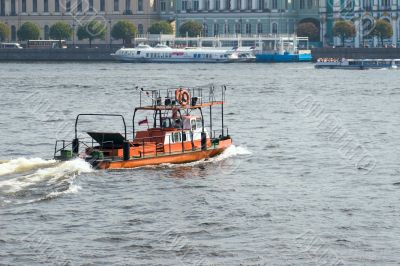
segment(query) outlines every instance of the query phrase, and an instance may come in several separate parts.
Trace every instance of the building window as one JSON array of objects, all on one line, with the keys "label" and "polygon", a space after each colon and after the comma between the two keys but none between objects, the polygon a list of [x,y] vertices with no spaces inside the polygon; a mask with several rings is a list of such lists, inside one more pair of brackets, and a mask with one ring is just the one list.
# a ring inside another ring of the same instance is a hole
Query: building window
[{"label": "building window", "polygon": [[139,24],[138,27],[138,33],[140,34],[144,34],[144,28],[142,24]]},{"label": "building window", "polygon": [[0,0],[0,14],[1,16],[5,16],[5,0]]},{"label": "building window", "polygon": [[11,0],[11,15],[16,15],[16,4],[15,0]]},{"label": "building window", "polygon": [[193,2],[193,9],[194,11],[198,11],[199,9],[199,1],[197,0]]},{"label": "building window", "polygon": [[252,0],[247,0],[247,9],[250,10],[252,9]]},{"label": "building window", "polygon": [[241,9],[241,0],[236,0],[236,9],[239,10]]},{"label": "building window", "polygon": [[13,24],[11,27],[11,39],[12,41],[16,41],[17,39],[17,31],[15,26]]},{"label": "building window", "polygon": [[26,0],[22,0],[22,1],[21,5],[22,3],[21,12],[26,13],[27,11]]},{"label": "building window", "polygon": [[391,0],[382,0],[382,8],[387,9],[389,9],[391,4],[390,1]]},{"label": "building window", "polygon": [[228,34],[229,32],[229,27],[227,23],[225,23],[224,26],[224,34]]},{"label": "building window", "polygon": [[209,10],[210,8],[210,0],[205,0],[205,10]]},{"label": "building window", "polygon": [[251,34],[251,24],[250,23],[246,23],[245,27],[247,28],[245,28],[246,34]]},{"label": "building window", "polygon": [[276,0],[272,0],[272,9],[278,9],[278,1]]},{"label": "building window", "polygon": [[126,0],[125,5],[125,14],[128,15],[132,15],[131,5],[131,1],[130,0]]},{"label": "building window", "polygon": [[241,32],[241,24],[240,23],[236,23],[235,26],[235,32],[236,34],[240,34]]},{"label": "building window", "polygon": [[167,11],[166,10],[166,1],[165,0],[161,0],[160,6],[160,10],[163,12]]},{"label": "building window", "polygon": [[371,11],[372,9],[372,0],[363,0],[363,6],[366,11]]},{"label": "building window", "polygon": [[[289,9],[289,5],[288,0],[285,0],[285,9],[288,10]],[[314,0],[310,0],[312,1]]]},{"label": "building window", "polygon": [[48,4],[48,0],[44,0],[44,12],[49,12]]},{"label": "building window", "polygon": [[114,0],[114,11],[119,11],[119,0]]},{"label": "building window", "polygon": [[71,2],[72,1],[68,0],[66,2],[66,12],[71,12]]},{"label": "building window", "polygon": [[77,10],[78,12],[82,12],[82,0],[78,0],[77,5]]},{"label": "building window", "polygon": [[181,2],[181,9],[182,11],[186,11],[187,9],[187,2],[188,1],[184,0]]},{"label": "building window", "polygon": [[259,23],[257,25],[257,34],[262,34],[263,32],[262,25],[263,24]]},{"label": "building window", "polygon": [[93,0],[89,0],[89,12],[93,12],[94,10],[94,4]]},{"label": "building window", "polygon": [[264,0],[259,0],[258,3],[258,8],[259,10],[263,10],[264,8]]},{"label": "building window", "polygon": [[205,23],[203,23],[203,36],[208,36],[208,25]]},{"label": "building window", "polygon": [[219,24],[215,23],[213,26],[214,36],[217,36],[219,33]]},{"label": "building window", "polygon": [[302,9],[305,9],[305,0],[300,0],[300,7],[298,8]]},{"label": "building window", "polygon": [[33,0],[32,5],[32,12],[37,12],[37,0]]},{"label": "building window", "polygon": [[220,10],[221,4],[220,5],[220,0],[215,0],[215,10]]},{"label": "building window", "polygon": [[313,8],[313,0],[308,0],[308,8],[311,9]]},{"label": "building window", "polygon": [[103,12],[105,11],[105,0],[100,0],[100,11]]},{"label": "building window", "polygon": [[231,1],[230,0],[226,0],[225,7],[226,10],[230,10],[231,8]]},{"label": "building window", "polygon": [[353,8],[353,1],[355,0],[345,0],[345,9],[350,10],[354,9]]},{"label": "building window", "polygon": [[44,27],[44,39],[47,40],[49,39],[49,27],[50,26],[46,25]]},{"label": "building window", "polygon": [[272,32],[273,34],[277,34],[278,32],[278,27],[277,23],[272,23]]},{"label": "building window", "polygon": [[138,11],[143,11],[143,0],[138,0]]},{"label": "building window", "polygon": [[59,0],[55,0],[55,12],[60,12],[60,5]]},{"label": "building window", "polygon": [[153,3],[153,11],[156,12],[157,10],[158,4],[158,0],[154,0]]}]

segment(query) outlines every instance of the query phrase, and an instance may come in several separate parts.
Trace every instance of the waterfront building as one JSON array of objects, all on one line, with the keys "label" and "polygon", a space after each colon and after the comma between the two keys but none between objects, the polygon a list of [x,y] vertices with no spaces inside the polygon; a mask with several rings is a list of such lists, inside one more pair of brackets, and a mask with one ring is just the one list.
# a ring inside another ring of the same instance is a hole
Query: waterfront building
[{"label": "waterfront building", "polygon": [[159,19],[159,17],[155,1],[141,0],[0,0],[0,20],[10,26],[11,35],[10,41],[17,41],[17,31],[24,22],[31,21],[37,24],[41,29],[41,39],[49,39],[49,30],[51,25],[58,21],[63,21],[69,23],[74,31],[73,38],[69,41],[75,44],[84,43],[88,41],[78,41],[76,35],[77,29],[80,24],[93,19],[102,22],[107,29],[108,33],[105,40],[101,41],[96,41],[96,43],[111,43],[110,30],[115,22],[122,20],[130,20],[137,26],[139,35],[145,33],[150,25]]},{"label": "waterfront building", "polygon": [[330,45],[340,45],[340,39],[333,37],[332,31],[335,21],[342,19],[354,22],[356,31],[356,35],[354,39],[348,40],[345,46],[364,47],[362,46],[375,47],[378,45],[378,39],[368,36],[371,31],[372,30],[377,19],[383,19],[390,23],[393,30],[393,37],[384,41],[388,45],[399,46],[400,42],[399,38],[400,20],[399,16],[400,4],[400,0],[323,0],[320,4],[320,11],[321,33],[322,38],[325,44]]}]

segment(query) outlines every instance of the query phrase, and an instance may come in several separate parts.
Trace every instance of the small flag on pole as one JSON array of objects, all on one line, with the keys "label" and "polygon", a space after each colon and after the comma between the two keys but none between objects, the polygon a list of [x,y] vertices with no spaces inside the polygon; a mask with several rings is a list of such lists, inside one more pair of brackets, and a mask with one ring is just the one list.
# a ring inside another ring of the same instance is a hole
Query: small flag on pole
[{"label": "small flag on pole", "polygon": [[146,116],[146,119],[142,120],[138,122],[139,125],[148,124],[148,121]]}]

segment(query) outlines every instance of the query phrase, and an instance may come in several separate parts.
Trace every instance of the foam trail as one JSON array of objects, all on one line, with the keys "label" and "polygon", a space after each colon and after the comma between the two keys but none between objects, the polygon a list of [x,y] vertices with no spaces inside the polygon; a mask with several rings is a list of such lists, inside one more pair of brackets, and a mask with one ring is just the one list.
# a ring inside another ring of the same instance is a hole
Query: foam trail
[{"label": "foam trail", "polygon": [[14,160],[4,161],[4,162],[0,164],[0,176],[15,173],[20,173],[24,172],[43,167],[50,166],[56,164],[56,160],[46,160],[39,158],[31,158],[29,159],[21,157],[22,158],[12,159]]},{"label": "foam trail", "polygon": [[[60,163],[55,166],[41,169],[39,169],[35,172],[31,174],[20,176],[4,181],[0,181],[0,191],[7,193],[14,193],[23,190],[28,187],[45,182],[52,184],[55,184],[61,181],[59,180],[73,179],[77,174],[83,173],[92,172],[93,170],[90,164],[81,159],[76,159],[74,160],[68,161]],[[73,181],[69,180],[69,184]]]}]

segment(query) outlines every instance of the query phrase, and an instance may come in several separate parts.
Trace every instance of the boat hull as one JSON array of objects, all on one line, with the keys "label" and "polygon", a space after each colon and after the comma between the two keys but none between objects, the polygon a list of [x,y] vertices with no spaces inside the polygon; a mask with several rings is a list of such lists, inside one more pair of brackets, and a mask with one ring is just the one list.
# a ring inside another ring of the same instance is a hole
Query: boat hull
[{"label": "boat hull", "polygon": [[225,140],[221,140],[218,145],[214,148],[210,148],[206,150],[199,150],[186,152],[182,153],[168,154],[163,155],[132,159],[125,161],[120,160],[116,161],[109,161],[105,160],[92,162],[93,167],[100,169],[126,169],[147,166],[151,165],[170,164],[177,164],[188,163],[198,161],[216,156],[220,154],[232,144],[232,139],[227,139]]},{"label": "boat hull", "polygon": [[133,57],[111,54],[112,57],[116,60],[121,62],[134,63],[232,63],[239,60],[235,59],[228,59],[230,58],[216,59],[213,58],[209,59],[199,59],[186,57],[184,58],[149,58]]}]

